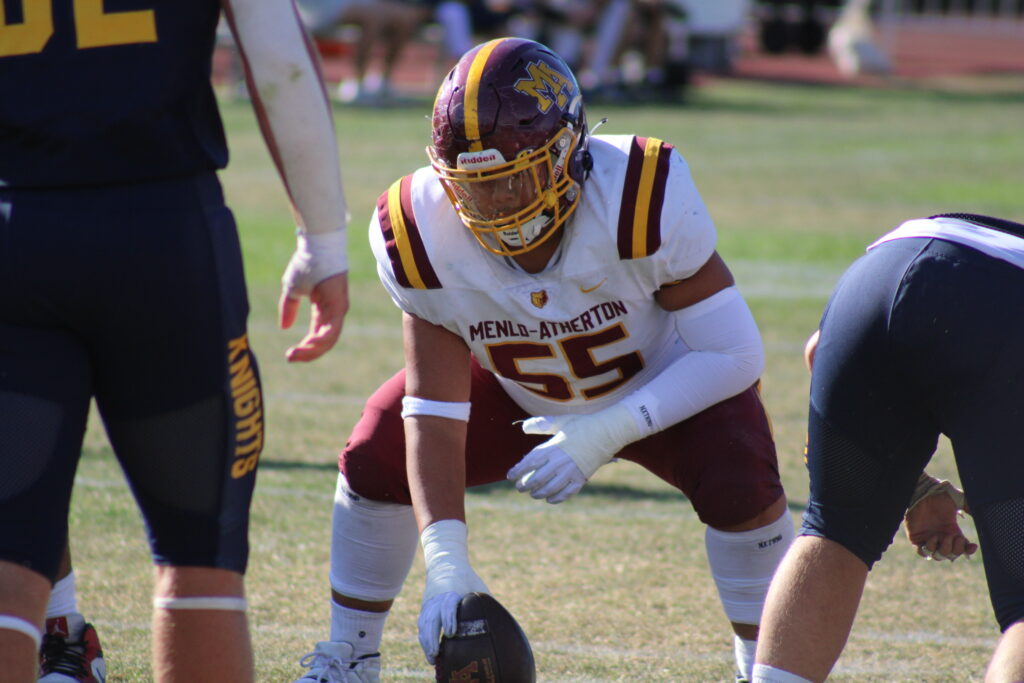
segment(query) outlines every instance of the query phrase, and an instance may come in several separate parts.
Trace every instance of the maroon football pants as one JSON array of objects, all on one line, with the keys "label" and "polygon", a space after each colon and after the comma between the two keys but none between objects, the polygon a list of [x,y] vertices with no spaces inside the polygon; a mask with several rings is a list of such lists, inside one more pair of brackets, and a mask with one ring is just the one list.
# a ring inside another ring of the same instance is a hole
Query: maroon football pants
[{"label": "maroon football pants", "polygon": [[[616,457],[638,463],[685,494],[704,523],[714,527],[734,526],[753,518],[783,494],[770,425],[755,386],[665,430],[628,445]],[[400,415],[405,383],[404,369],[388,380],[369,398],[338,462],[353,492],[372,500],[411,504],[405,465],[405,443],[403,421]],[[471,404],[466,451],[467,487],[505,480],[507,471],[548,435],[525,435],[517,422],[531,417],[508,396],[492,373],[472,362]]]}]

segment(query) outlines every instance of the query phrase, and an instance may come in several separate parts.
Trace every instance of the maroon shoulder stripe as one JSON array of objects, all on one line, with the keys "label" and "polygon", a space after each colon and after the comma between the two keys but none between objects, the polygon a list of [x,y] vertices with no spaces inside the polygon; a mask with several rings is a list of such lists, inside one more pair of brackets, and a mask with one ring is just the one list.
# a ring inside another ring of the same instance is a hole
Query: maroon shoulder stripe
[{"label": "maroon shoulder stripe", "polygon": [[397,281],[402,287],[421,289],[436,289],[442,286],[440,281],[432,267],[421,237],[412,208],[411,193],[412,175],[407,175],[397,181],[384,193],[379,197],[377,204],[378,217],[386,248]]},{"label": "maroon shoulder stripe", "polygon": [[642,258],[655,253],[661,245],[660,226],[673,146],[658,139],[634,136],[630,146],[619,216],[617,238],[619,254],[622,259]]}]

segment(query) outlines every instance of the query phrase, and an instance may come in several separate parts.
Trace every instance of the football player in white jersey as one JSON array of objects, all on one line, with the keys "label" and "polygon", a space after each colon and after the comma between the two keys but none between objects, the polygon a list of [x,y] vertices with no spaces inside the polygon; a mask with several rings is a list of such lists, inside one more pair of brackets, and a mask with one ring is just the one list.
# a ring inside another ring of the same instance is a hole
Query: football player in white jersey
[{"label": "football player in white jersey", "polygon": [[764,358],[758,328],[725,263],[715,251],[716,231],[684,161],[672,146],[654,138],[589,135],[577,81],[565,63],[542,44],[506,37],[475,46],[447,75],[435,99],[430,165],[400,179],[381,197],[369,233],[382,282],[403,312],[406,366],[371,397],[342,454],[334,512],[331,567],[332,635],[304,658],[305,680],[377,680],[383,624],[421,542],[428,571],[418,634],[428,661],[435,661],[441,632],[454,633],[456,604],[464,593],[488,590],[468,561],[464,488],[508,478],[525,494],[557,504],[576,494],[597,469],[615,457],[636,462],[683,492],[707,527],[705,542],[709,564],[726,614],[734,627],[738,678],[749,678],[762,607],[771,576],[795,533],[779,476],[771,430],[756,389]]},{"label": "football player in white jersey", "polygon": [[[972,554],[977,547],[963,536],[956,521],[957,510],[969,509],[976,524],[992,606],[1002,634],[983,679],[988,683],[1024,681],[1024,532],[1019,521],[1024,513],[1024,487],[1020,459],[1024,442],[1019,420],[1024,402],[1024,369],[1021,362],[1024,328],[1024,224],[973,214],[945,214],[906,222],[871,245],[840,279],[807,350],[813,360],[807,446],[810,494],[800,533],[779,569],[768,598],[754,676],[756,683],[802,683],[825,680],[847,642],[869,572],[889,545],[905,516],[909,531],[915,531],[908,511],[920,498],[943,490],[954,495],[928,498],[936,506],[925,520],[935,533],[910,539],[937,560]],[[942,433],[950,438],[965,495],[922,474]]]}]

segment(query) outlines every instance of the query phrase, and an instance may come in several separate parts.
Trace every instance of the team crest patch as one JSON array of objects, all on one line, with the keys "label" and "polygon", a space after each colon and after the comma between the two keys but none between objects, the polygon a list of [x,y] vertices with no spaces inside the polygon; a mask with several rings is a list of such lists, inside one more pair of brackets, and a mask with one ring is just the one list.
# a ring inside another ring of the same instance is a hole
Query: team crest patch
[{"label": "team crest patch", "polygon": [[538,290],[540,291],[531,292],[530,295],[531,303],[538,308],[543,308],[548,303],[549,299],[548,293],[544,290]]}]

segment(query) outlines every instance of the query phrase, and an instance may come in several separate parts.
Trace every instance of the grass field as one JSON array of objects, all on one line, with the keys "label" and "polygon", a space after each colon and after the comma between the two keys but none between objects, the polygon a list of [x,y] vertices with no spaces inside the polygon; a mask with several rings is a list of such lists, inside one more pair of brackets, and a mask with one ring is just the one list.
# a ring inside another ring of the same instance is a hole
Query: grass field
[{"label": "grass field", "polygon": [[[871,239],[907,218],[956,209],[1024,219],[1021,155],[1024,145],[1024,79],[1003,77],[881,90],[807,87],[724,81],[704,87],[682,108],[590,108],[591,124],[608,117],[600,132],[649,134],[669,140],[685,155],[720,231],[720,247],[761,325],[768,352],[763,393],[776,430],[781,466],[795,520],[807,498],[807,481],[802,461],[807,385],[800,352],[838,275]],[[330,514],[337,455],[368,394],[402,364],[399,314],[377,282],[364,230],[376,198],[394,179],[425,162],[429,101],[417,106],[382,111],[336,110],[347,197],[351,209],[352,307],[339,348],[311,366],[286,366],[281,353],[301,335],[276,329],[274,313],[280,273],[290,253],[290,219],[282,191],[246,103],[223,103],[233,156],[223,179],[243,235],[252,303],[251,334],[264,374],[269,433],[254,504],[248,592],[259,681],[287,682],[299,675],[298,658],[327,636]],[[683,497],[633,465],[617,464],[603,468],[578,498],[558,508],[531,500],[500,483],[467,494],[475,569],[523,624],[535,648],[541,681],[732,681],[732,641],[704,560],[703,528]],[[979,681],[998,632],[988,602],[981,562],[925,563],[901,537],[870,577],[860,615],[833,681]],[[82,612],[98,626],[113,682],[149,680],[150,568],[141,523],[102,432],[92,423],[78,477],[71,525]],[[415,638],[423,565],[419,558],[389,621],[383,646],[385,682],[432,680]],[[930,468],[937,474],[956,479],[951,457],[944,445]]]}]

